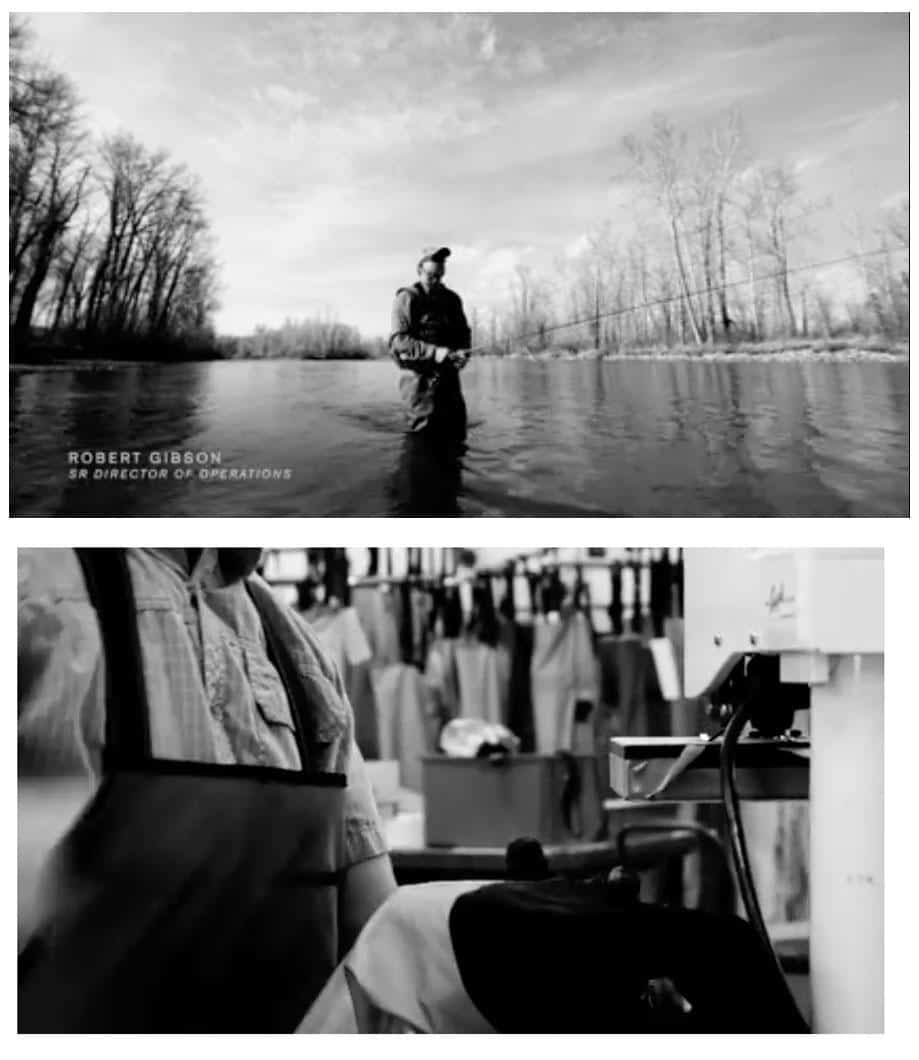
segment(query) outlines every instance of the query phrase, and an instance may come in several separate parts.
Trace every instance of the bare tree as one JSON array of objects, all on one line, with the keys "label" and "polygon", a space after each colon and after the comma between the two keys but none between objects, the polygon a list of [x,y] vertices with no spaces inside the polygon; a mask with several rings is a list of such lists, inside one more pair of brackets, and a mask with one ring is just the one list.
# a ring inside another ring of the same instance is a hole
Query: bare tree
[{"label": "bare tree", "polygon": [[696,345],[703,343],[703,333],[699,315],[691,294],[692,287],[684,229],[687,212],[685,201],[686,135],[678,131],[668,119],[659,115],[653,119],[649,137],[645,141],[633,136],[625,137],[624,146],[635,171],[652,191],[665,212],[672,240],[672,248],[686,313]]},{"label": "bare tree", "polygon": [[909,335],[909,199],[905,198],[884,212],[875,235],[876,240],[883,252],[877,260],[873,273],[872,293],[875,299],[882,307],[882,328],[888,333],[900,336]]},{"label": "bare tree", "polygon": [[728,212],[736,194],[741,169],[747,153],[745,134],[740,109],[734,106],[708,132],[706,153],[712,186],[712,219],[714,230],[713,241],[717,257],[715,266],[718,306],[722,331],[726,336],[730,333],[732,322],[728,308],[727,289],[727,264],[730,254]]},{"label": "bare tree", "polygon": [[[86,325],[91,334],[166,336],[200,328],[213,298],[215,265],[209,251],[209,227],[197,181],[162,152],[150,152],[126,133],[105,140],[100,153],[101,173],[100,185],[105,204],[104,233],[95,265],[88,298]],[[196,296],[201,304],[192,305]]]},{"label": "bare tree", "polygon": [[797,325],[789,283],[789,246],[792,235],[790,228],[791,205],[797,200],[799,192],[797,181],[792,171],[786,165],[779,164],[759,168],[756,172],[755,178],[759,191],[759,200],[763,209],[764,229],[764,249],[772,265],[777,303],[784,312],[791,335],[796,336]]},{"label": "bare tree", "polygon": [[743,182],[737,197],[737,205],[741,214],[744,243],[743,254],[746,274],[749,285],[750,311],[749,329],[754,339],[765,338],[767,329],[764,305],[759,280],[759,244],[758,227],[763,207],[761,191],[752,171]]},{"label": "bare tree", "polygon": [[82,156],[84,139],[75,90],[69,80],[53,72],[30,55],[27,25],[20,19],[11,16],[10,29],[9,258],[10,262],[9,293],[13,342],[18,344],[27,341],[42,291],[52,271],[55,256],[83,200],[89,170]]}]

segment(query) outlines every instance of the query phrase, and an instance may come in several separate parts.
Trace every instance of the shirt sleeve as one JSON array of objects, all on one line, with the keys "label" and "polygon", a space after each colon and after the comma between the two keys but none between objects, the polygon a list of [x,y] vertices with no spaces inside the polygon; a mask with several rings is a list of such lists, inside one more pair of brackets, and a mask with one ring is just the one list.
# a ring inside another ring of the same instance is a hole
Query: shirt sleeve
[{"label": "shirt sleeve", "polygon": [[411,314],[411,291],[404,289],[397,293],[392,312],[392,328],[390,340],[390,349],[401,366],[411,366],[433,361],[436,354],[437,346],[419,339],[412,335]]},{"label": "shirt sleeve", "polygon": [[356,744],[352,742],[349,759],[345,805],[345,828],[346,834],[345,869],[358,863],[387,853],[387,846],[382,823],[377,807],[363,758]]},{"label": "shirt sleeve", "polygon": [[76,557],[71,550],[45,549],[21,549],[18,558],[18,748],[21,772],[96,773],[101,759],[104,724],[104,672],[101,639],[94,611],[89,601]]}]

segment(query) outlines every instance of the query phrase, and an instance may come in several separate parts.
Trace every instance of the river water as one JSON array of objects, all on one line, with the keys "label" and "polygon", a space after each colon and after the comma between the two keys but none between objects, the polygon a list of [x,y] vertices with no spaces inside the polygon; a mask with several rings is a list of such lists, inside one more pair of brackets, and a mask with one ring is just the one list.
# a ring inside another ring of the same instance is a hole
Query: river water
[{"label": "river water", "polygon": [[[178,365],[141,364],[14,370],[11,377],[12,508],[16,515],[193,516],[363,516],[392,514],[686,516],[900,516],[908,514],[908,363],[892,362],[620,360],[574,362],[483,359],[470,364],[462,376],[471,422],[464,453],[429,453],[405,444],[397,395],[397,370],[388,362],[224,362]],[[155,453],[209,453],[207,472],[160,463],[163,479],[99,479],[94,464],[80,465],[97,451],[117,451],[125,469],[150,467]]]}]

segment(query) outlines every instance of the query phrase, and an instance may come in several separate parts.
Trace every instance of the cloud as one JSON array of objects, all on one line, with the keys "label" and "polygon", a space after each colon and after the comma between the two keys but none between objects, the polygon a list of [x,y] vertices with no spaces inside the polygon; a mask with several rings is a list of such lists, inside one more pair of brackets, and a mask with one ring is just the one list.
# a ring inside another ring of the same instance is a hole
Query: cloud
[{"label": "cloud", "polygon": [[794,160],[793,165],[794,171],[799,174],[818,167],[822,165],[826,162],[828,156],[824,153],[818,152],[815,152],[800,156]]},{"label": "cloud", "polygon": [[542,50],[534,43],[522,49],[518,54],[516,63],[518,72],[526,76],[535,76],[545,72],[548,68],[546,58]]},{"label": "cloud", "polygon": [[257,90],[257,98],[261,101],[265,101],[284,111],[291,112],[297,112],[320,105],[320,97],[318,93],[310,92],[304,89],[295,89],[279,83],[273,83]]},{"label": "cloud", "polygon": [[488,252],[480,269],[480,274],[483,280],[491,280],[509,277],[523,261],[523,255],[519,249],[510,247],[501,247]]},{"label": "cloud", "polygon": [[496,53],[497,39],[497,34],[494,28],[490,26],[486,31],[480,47],[480,55],[487,61],[494,59]]},{"label": "cloud", "polygon": [[696,124],[743,96],[756,158],[797,158],[803,182],[837,194],[845,180],[873,205],[905,182],[907,22],[846,16],[541,14],[536,13],[264,14],[208,15],[35,15],[39,44],[78,83],[94,131],[128,128],[150,147],[164,147],[202,178],[224,266],[225,319],[273,322],[305,305],[328,304],[366,330],[385,330],[393,290],[411,278],[418,248],[441,239],[455,249],[449,277],[477,305],[502,296],[518,265],[546,268],[558,257],[574,258],[588,250],[587,237],[606,218],[623,227],[638,214],[635,184],[610,179],[621,167],[621,136],[646,132],[653,111],[667,112],[681,127]]}]

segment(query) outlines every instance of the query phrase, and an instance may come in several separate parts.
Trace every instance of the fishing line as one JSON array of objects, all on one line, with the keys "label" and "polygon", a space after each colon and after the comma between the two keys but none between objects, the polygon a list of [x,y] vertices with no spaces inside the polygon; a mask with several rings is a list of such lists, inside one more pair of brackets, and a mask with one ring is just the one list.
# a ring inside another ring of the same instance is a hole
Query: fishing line
[{"label": "fishing line", "polygon": [[[627,315],[638,310],[666,305],[709,294],[783,278],[794,274],[833,266],[867,258],[909,251],[908,246],[891,248],[880,248],[784,269],[779,271],[715,286],[710,286],[667,297],[634,304],[627,307],[596,313],[560,324],[547,325],[536,330],[503,340],[498,345],[509,342],[522,342],[531,338],[540,338],[548,333]],[[469,353],[494,349],[496,344],[486,343],[469,348]]]}]

